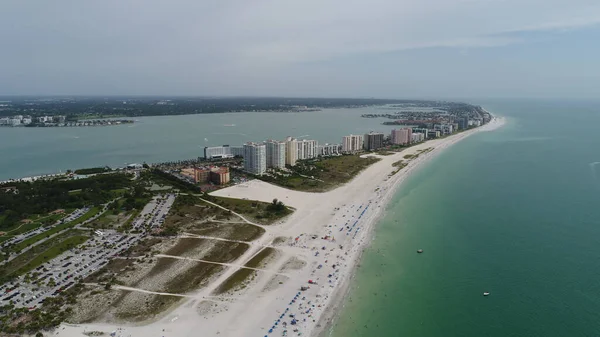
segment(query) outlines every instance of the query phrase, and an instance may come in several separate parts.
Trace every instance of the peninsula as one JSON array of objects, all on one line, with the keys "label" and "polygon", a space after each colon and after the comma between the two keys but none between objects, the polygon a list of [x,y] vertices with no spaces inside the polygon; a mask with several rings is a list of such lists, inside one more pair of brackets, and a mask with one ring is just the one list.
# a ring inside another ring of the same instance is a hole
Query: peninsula
[{"label": "peninsula", "polygon": [[[396,129],[388,136],[378,132],[343,137],[342,144],[319,145],[316,141],[289,138],[282,141],[251,142],[238,147],[206,147],[203,160],[136,165],[116,169],[104,167],[76,170],[54,176],[4,182],[0,187],[2,260],[0,268],[2,299],[0,330],[5,333],[35,333],[74,337],[83,334],[126,336],[149,336],[159,331],[166,336],[193,336],[200,330],[208,335],[247,336],[315,335],[327,325],[346,291],[350,276],[370,236],[371,230],[398,186],[423,163],[444,149],[477,132],[493,130],[504,122],[483,110],[480,115],[468,117],[447,116],[425,127]],[[480,120],[480,127],[468,121]]]}]

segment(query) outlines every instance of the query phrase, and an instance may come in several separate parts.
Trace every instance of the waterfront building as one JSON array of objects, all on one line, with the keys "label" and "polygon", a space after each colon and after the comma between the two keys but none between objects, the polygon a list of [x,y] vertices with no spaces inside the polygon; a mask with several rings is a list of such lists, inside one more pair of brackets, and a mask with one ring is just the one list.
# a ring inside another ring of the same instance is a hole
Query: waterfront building
[{"label": "waterfront building", "polygon": [[265,142],[266,148],[266,154],[267,158],[266,163],[267,167],[272,168],[285,168],[286,160],[286,142],[279,141],[273,140],[268,140]]},{"label": "waterfront building", "polygon": [[231,154],[232,156],[237,157],[243,157],[244,155],[244,150],[243,146],[231,146],[230,148]]},{"label": "waterfront building", "polygon": [[455,121],[457,125],[457,128],[462,130],[467,129],[469,125],[469,121],[468,117],[461,117],[463,118],[459,118],[456,120]]},{"label": "waterfront building", "polygon": [[395,129],[391,131],[391,142],[392,144],[401,145],[406,145],[411,143],[412,141],[412,134],[413,130],[410,128],[403,128],[399,129]]},{"label": "waterfront building", "polygon": [[384,137],[385,137],[383,133],[370,132],[370,133],[364,135],[364,149],[369,151],[376,150],[382,147],[383,147]]},{"label": "waterfront building", "polygon": [[257,175],[263,175],[266,171],[266,145],[252,142],[247,142],[249,143],[244,144],[244,170],[250,173]]},{"label": "waterfront building", "polygon": [[425,128],[412,128],[412,132],[415,133],[420,133],[424,135],[425,139],[427,139],[427,136],[429,129]]},{"label": "waterfront building", "polygon": [[342,150],[342,145],[340,144],[327,144],[326,142],[326,144],[318,146],[318,156],[330,156],[337,155],[341,154]]},{"label": "waterfront building", "polygon": [[291,166],[295,166],[298,158],[297,157],[297,141],[296,139],[291,137],[287,137],[285,141],[285,164]]},{"label": "waterfront building", "polygon": [[357,152],[362,151],[364,143],[364,139],[362,135],[350,135],[348,136],[344,136],[342,140],[342,152],[345,153],[353,153]]},{"label": "waterfront building", "polygon": [[210,170],[209,174],[209,178],[212,183],[219,185],[224,185],[229,183],[230,181],[230,175],[229,168],[227,167],[212,167]]},{"label": "waterfront building", "polygon": [[234,156],[231,151],[231,147],[228,145],[222,145],[224,146],[212,147],[205,147],[204,150],[204,157],[207,159],[230,158],[234,157]]},{"label": "waterfront building", "polygon": [[417,143],[421,142],[425,140],[424,134],[422,133],[412,133],[411,138],[411,143]]},{"label": "waterfront building", "polygon": [[452,124],[435,124],[434,126],[434,130],[439,131],[443,134],[445,135],[450,134],[454,132],[454,128]]},{"label": "waterfront building", "polygon": [[10,123],[10,119],[7,117],[2,117],[4,118],[0,118],[0,125],[9,125]]},{"label": "waterfront building", "polygon": [[318,152],[317,151],[318,142],[315,140],[298,140],[296,144],[297,144],[297,160],[301,160],[310,159],[317,157]]}]

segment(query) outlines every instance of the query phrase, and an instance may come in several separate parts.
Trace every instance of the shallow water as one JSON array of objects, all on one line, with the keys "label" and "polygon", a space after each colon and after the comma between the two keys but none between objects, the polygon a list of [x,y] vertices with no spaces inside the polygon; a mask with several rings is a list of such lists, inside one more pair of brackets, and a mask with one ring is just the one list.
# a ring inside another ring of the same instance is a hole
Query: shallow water
[{"label": "shallow water", "polygon": [[[376,228],[374,241],[365,253],[340,316],[329,334],[336,337],[365,336],[593,336],[600,334],[600,287],[597,281],[600,274],[600,187],[594,165],[600,160],[600,133],[594,130],[600,121],[600,112],[594,103],[522,102],[481,102],[486,109],[508,117],[507,125],[495,131],[479,133],[455,145],[434,158],[408,179],[388,206],[386,215]],[[486,291],[492,293],[487,298],[481,294]],[[416,249],[424,249],[424,254],[417,254]]]}]

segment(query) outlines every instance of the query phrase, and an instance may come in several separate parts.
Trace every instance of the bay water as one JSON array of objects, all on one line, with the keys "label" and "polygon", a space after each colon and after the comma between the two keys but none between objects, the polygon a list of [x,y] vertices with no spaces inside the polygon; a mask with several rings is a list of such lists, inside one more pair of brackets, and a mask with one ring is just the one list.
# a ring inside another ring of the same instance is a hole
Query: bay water
[{"label": "bay water", "polygon": [[136,123],[118,126],[41,128],[0,127],[0,180],[46,174],[73,169],[102,166],[121,167],[133,163],[154,163],[203,157],[204,146],[240,145],[248,141],[263,141],[270,138],[282,140],[288,136],[318,140],[320,144],[325,143],[335,144],[341,142],[343,135],[362,134],[371,131],[389,132],[394,127],[382,125],[383,119],[360,118],[363,113],[388,113],[395,110],[383,107],[365,107],[353,109],[328,109],[293,113],[283,112],[253,112],[146,117],[135,118]]}]

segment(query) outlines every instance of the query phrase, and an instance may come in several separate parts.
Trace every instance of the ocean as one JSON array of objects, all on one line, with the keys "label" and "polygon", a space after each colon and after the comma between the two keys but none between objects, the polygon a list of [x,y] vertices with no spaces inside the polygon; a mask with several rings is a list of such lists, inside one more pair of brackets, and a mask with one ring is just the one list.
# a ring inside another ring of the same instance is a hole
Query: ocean
[{"label": "ocean", "polygon": [[372,244],[366,249],[342,309],[332,328],[324,335],[336,337],[372,336],[417,336],[421,337],[456,336],[600,336],[600,163],[600,133],[595,130],[600,123],[600,108],[592,102],[522,101],[480,102],[487,110],[507,118],[506,126],[491,132],[481,132],[462,141],[438,155],[407,179],[388,206],[384,217],[376,227]]}]

